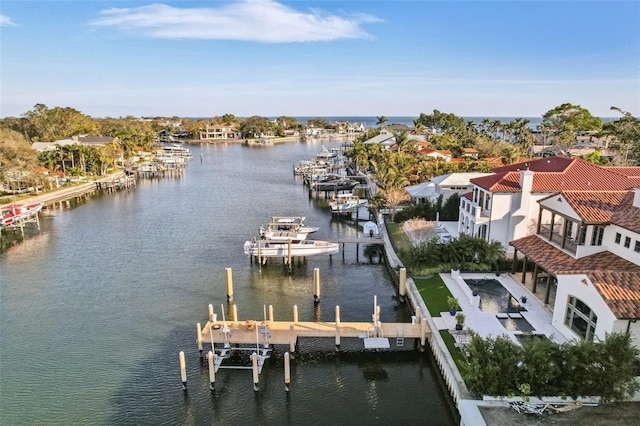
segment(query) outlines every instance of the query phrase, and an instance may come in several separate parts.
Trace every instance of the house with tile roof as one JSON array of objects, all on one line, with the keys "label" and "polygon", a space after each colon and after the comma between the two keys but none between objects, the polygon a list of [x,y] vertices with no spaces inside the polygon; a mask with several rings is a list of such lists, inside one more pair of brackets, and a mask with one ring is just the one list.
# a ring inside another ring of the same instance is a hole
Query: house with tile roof
[{"label": "house with tile roof", "polygon": [[605,167],[576,158],[560,157],[548,157],[540,159],[511,164],[493,169],[492,174],[470,180],[474,189],[461,198],[460,212],[458,226],[459,233],[467,233],[490,240],[497,240],[504,246],[508,253],[512,251],[509,242],[535,233],[539,210],[538,201],[559,192],[568,191],[627,191],[636,186],[640,186],[640,177],[637,173],[638,167]]},{"label": "house with tile roof", "polygon": [[521,283],[525,283],[529,275],[535,294],[540,286],[542,300],[553,309],[553,326],[569,339],[603,340],[608,332],[629,332],[636,346],[640,347],[640,242],[640,185],[632,190],[592,191],[568,191],[555,194],[539,201],[540,208],[536,234],[509,242],[515,250],[514,261],[519,254],[523,259]]},{"label": "house with tile roof", "polygon": [[521,284],[529,283],[533,291],[553,312],[553,326],[567,339],[603,340],[608,332],[630,332],[636,346],[640,347],[640,270],[640,167],[604,167],[575,158],[549,157],[543,159],[496,168],[494,174],[471,180],[475,188],[462,199],[459,228],[463,232],[470,229],[476,235],[506,243],[513,254],[514,266],[520,257],[523,261],[521,273]]}]

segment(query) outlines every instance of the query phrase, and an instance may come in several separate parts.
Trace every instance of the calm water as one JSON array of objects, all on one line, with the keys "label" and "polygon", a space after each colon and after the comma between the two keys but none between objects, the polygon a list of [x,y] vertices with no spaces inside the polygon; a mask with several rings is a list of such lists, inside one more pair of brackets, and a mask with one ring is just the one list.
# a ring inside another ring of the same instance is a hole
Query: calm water
[{"label": "calm water", "polygon": [[[50,211],[42,219],[42,232],[0,254],[0,422],[5,425],[36,424],[265,424],[456,424],[428,353],[418,351],[407,341],[404,349],[390,352],[364,352],[359,341],[344,340],[341,353],[335,351],[332,340],[302,340],[292,366],[291,392],[284,392],[282,360],[286,348],[277,347],[263,369],[259,391],[254,393],[250,371],[219,370],[215,393],[208,390],[208,370],[200,366],[195,339],[195,323],[207,321],[207,305],[212,303],[219,315],[222,304],[226,311],[225,268],[232,267],[239,318],[262,318],[264,305],[273,305],[275,319],[291,320],[293,304],[298,305],[300,321],[320,320],[333,321],[336,304],[340,305],[342,321],[366,321],[370,318],[373,295],[377,295],[382,321],[408,321],[410,314],[395,298],[395,291],[379,260],[349,246],[339,255],[308,258],[307,264],[298,264],[290,275],[275,261],[261,271],[242,254],[242,247],[272,215],[305,215],[309,225],[320,226],[316,239],[355,235],[353,226],[332,219],[325,200],[310,199],[301,182],[292,175],[292,164],[315,156],[321,145],[293,143],[253,149],[240,145],[191,145],[194,158],[182,178],[138,181],[137,189],[94,198],[70,209]],[[188,393],[182,393],[177,353],[186,352]],[[320,268],[322,287],[320,304],[313,304],[313,268]]]}]

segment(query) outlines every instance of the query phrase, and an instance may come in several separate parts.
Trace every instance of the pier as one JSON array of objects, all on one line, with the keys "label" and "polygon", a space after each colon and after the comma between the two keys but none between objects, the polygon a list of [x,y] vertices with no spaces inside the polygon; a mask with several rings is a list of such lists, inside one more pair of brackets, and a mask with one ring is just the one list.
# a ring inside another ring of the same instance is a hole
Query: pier
[{"label": "pier", "polygon": [[[377,304],[377,295],[373,298],[373,311],[370,322],[344,322],[340,320],[340,306],[335,306],[335,322],[321,321],[299,321],[297,305],[293,306],[291,320],[275,321],[273,314],[273,306],[264,307],[264,317],[262,321],[250,319],[238,320],[237,308],[235,304],[231,305],[230,320],[225,319],[223,304],[221,306],[222,320],[214,312],[213,306],[209,305],[208,321],[202,327],[199,322],[196,326],[196,340],[201,360],[208,359],[208,364],[211,390],[215,390],[215,376],[219,369],[253,369],[254,391],[258,390],[259,376],[275,344],[288,347],[285,357],[285,389],[289,392],[290,376],[289,359],[295,352],[299,338],[325,338],[334,339],[336,350],[340,349],[341,339],[348,338],[362,340],[362,350],[384,350],[403,347],[406,339],[415,339],[423,350],[432,331],[426,321],[417,311],[411,323],[383,323],[380,318],[380,308]],[[186,377],[184,373],[184,356],[181,351],[180,357],[182,384],[186,392]],[[245,364],[229,363],[234,354],[245,360]],[[207,345],[210,349],[205,357],[204,350]]]}]

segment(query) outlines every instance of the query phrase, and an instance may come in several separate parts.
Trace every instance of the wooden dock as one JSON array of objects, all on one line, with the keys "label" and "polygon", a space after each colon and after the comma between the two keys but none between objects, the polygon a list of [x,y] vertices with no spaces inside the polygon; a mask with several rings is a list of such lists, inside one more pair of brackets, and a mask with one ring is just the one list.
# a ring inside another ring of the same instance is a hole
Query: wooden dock
[{"label": "wooden dock", "polygon": [[[382,339],[391,339],[402,344],[406,338],[420,339],[421,345],[424,346],[427,336],[432,332],[425,321],[416,321],[416,323],[380,323],[375,328],[373,322],[305,322],[282,321],[258,321],[249,320],[245,321],[208,322],[201,328],[202,338],[202,343],[212,345],[218,344],[227,345],[254,345],[258,343],[264,346],[275,345],[288,345],[293,353],[297,344],[298,338],[315,337],[335,338],[338,345],[341,338],[358,338],[363,339],[363,349],[367,349],[367,339],[378,339],[373,343],[380,344]],[[386,348],[377,346],[374,348]],[[225,334],[225,323],[227,332]]]}]

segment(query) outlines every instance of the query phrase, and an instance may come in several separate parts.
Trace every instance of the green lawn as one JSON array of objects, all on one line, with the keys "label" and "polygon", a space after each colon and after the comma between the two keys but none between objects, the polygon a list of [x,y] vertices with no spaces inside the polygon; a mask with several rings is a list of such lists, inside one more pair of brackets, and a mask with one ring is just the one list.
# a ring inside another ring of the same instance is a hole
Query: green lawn
[{"label": "green lawn", "polygon": [[413,277],[413,280],[431,315],[434,317],[440,316],[440,312],[447,312],[449,309],[446,299],[452,295],[446,285],[438,274],[436,274],[429,278],[419,278]]},{"label": "green lawn", "polygon": [[397,223],[387,222],[386,225],[389,233],[390,239],[398,256],[406,265],[405,259],[402,259],[402,255],[405,253],[409,253],[413,247],[410,241],[402,230],[401,225]]},{"label": "green lawn", "polygon": [[462,372],[462,366],[467,363],[460,349],[455,346],[455,341],[454,337],[450,334],[448,330],[439,330],[440,334],[445,344],[459,371]]}]

